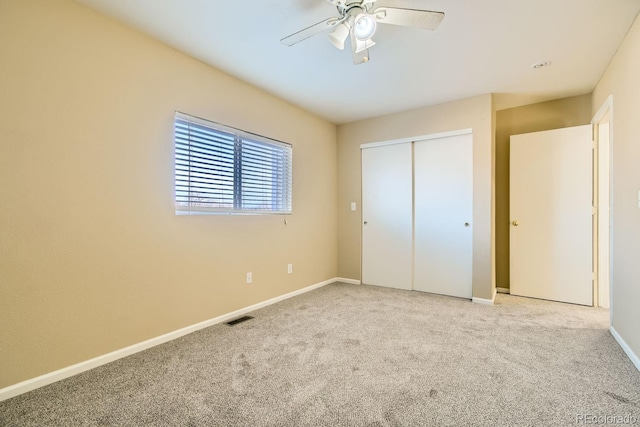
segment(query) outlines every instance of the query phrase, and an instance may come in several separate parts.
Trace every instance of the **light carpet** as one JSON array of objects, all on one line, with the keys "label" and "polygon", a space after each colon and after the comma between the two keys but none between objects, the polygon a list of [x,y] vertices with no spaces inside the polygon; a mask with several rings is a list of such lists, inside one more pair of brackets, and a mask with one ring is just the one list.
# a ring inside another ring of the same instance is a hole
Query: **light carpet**
[{"label": "light carpet", "polygon": [[250,313],[256,318],[235,326],[217,325],[0,403],[0,425],[5,426],[355,426],[555,426],[585,425],[586,417],[621,416],[640,418],[640,374],[607,330],[609,311],[498,294],[495,306],[481,305],[455,298],[369,286],[333,284]]}]

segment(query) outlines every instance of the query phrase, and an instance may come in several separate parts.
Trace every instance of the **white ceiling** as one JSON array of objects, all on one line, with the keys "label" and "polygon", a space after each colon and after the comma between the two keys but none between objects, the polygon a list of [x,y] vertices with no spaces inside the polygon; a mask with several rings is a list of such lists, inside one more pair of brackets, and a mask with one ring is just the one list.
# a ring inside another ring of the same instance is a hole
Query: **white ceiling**
[{"label": "white ceiling", "polygon": [[[640,10],[639,0],[379,0],[376,5],[427,9],[445,12],[446,18],[435,32],[381,24],[374,38],[376,44],[370,51],[371,61],[354,67],[348,47],[342,52],[333,47],[323,33],[292,47],[283,46],[279,40],[285,36],[331,16],[338,16],[336,8],[324,0],[110,0],[75,0],[102,12],[202,61],[289,101],[338,124],[487,93],[500,93],[498,108],[516,105],[526,100],[541,101],[588,93],[593,89]],[[534,70],[531,64],[548,60],[553,62],[551,67]]]}]

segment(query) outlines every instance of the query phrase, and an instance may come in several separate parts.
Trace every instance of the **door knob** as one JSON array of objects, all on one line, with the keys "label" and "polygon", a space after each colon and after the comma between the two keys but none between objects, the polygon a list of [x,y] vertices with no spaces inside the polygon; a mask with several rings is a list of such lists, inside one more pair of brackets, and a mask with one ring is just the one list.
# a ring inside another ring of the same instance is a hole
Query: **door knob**
[{"label": "door knob", "polygon": [[364,225],[367,225],[367,221],[364,221]]},{"label": "door knob", "polygon": [[469,227],[471,225],[467,222],[465,222],[464,226],[467,227]]},{"label": "door knob", "polygon": [[513,222],[512,220],[512,225],[517,227],[518,225],[519,227],[519,222],[518,220],[514,220]]}]

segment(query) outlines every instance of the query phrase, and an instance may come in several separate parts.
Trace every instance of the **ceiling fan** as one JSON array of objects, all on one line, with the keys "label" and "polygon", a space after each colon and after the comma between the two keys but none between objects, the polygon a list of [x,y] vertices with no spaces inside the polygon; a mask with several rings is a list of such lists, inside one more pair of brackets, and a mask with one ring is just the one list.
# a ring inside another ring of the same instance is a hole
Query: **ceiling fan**
[{"label": "ceiling fan", "polygon": [[340,15],[339,17],[331,17],[281,39],[282,43],[288,46],[292,46],[312,36],[329,29],[334,29],[329,35],[329,39],[336,48],[343,50],[345,46],[345,41],[349,36],[353,57],[353,63],[357,65],[369,61],[369,48],[375,44],[372,39],[377,27],[377,23],[408,26],[432,30],[436,29],[444,18],[444,13],[426,10],[398,8],[382,6],[374,7],[376,0],[326,0],[336,6]]}]

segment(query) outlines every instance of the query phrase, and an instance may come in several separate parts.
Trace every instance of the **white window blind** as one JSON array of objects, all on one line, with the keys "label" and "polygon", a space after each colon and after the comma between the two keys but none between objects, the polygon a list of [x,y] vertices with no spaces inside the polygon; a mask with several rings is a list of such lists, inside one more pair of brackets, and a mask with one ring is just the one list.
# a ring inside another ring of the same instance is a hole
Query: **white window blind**
[{"label": "white window blind", "polygon": [[176,214],[239,213],[291,213],[292,205],[292,150],[291,145],[177,112],[175,116],[174,131],[175,153],[175,194]]}]

